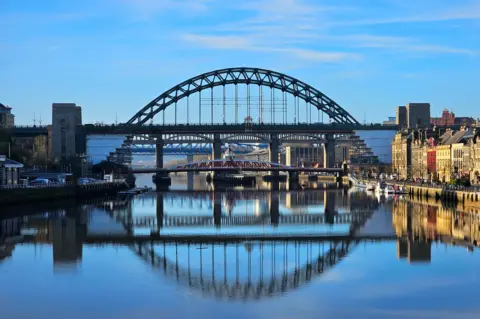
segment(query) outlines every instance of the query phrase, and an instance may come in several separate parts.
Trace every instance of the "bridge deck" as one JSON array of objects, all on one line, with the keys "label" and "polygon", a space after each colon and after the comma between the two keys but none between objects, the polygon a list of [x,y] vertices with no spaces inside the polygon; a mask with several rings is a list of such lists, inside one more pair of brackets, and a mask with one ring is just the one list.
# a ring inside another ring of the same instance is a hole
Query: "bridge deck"
[{"label": "bridge deck", "polygon": [[139,125],[134,124],[130,125],[96,125],[90,124],[84,125],[85,134],[134,134],[189,133],[243,133],[247,132],[260,133],[336,133],[340,134],[345,133],[351,133],[357,130],[398,130],[398,126],[384,126],[380,124],[371,125],[351,124],[339,124],[335,123],[329,124],[317,123],[309,124],[305,123],[293,124],[249,124],[242,123],[238,124],[201,124]]},{"label": "bridge deck", "polygon": [[392,241],[397,240],[397,236],[372,235],[356,236],[346,234],[342,235],[338,234],[316,235],[309,234],[299,235],[250,235],[252,234],[239,235],[163,235],[153,233],[149,235],[88,235],[83,242],[91,244],[120,244],[127,245],[135,243],[158,242],[180,242],[203,243],[222,243],[252,241],[306,241],[321,242],[332,241],[336,242],[341,241]]}]

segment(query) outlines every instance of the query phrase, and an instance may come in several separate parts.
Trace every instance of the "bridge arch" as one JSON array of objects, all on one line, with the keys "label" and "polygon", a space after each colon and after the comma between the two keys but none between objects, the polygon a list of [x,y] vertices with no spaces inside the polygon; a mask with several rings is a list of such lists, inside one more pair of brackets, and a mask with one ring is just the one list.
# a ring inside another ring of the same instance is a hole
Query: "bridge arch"
[{"label": "bridge arch", "polygon": [[246,133],[236,134],[222,134],[221,137],[222,143],[231,143],[240,142],[238,141],[245,143],[268,143],[270,142],[270,138],[268,134],[255,133],[245,132]]},{"label": "bridge arch", "polygon": [[[239,245],[245,246],[249,256],[241,261],[242,268],[247,268],[248,276],[243,270],[243,276],[233,275],[237,270],[230,269],[226,258],[221,254],[230,244],[206,244],[198,249],[194,243],[175,244],[174,250],[169,253],[165,251],[165,245],[162,253],[156,251],[153,246],[146,244],[131,246],[132,251],[141,259],[155,269],[159,270],[165,277],[174,281],[180,286],[212,298],[235,301],[258,300],[283,295],[309,283],[316,278],[323,276],[328,270],[332,269],[354,250],[358,243],[349,241],[330,243],[330,247],[324,247],[312,252],[312,246],[318,246],[314,242],[304,243],[305,247],[310,253],[304,254],[302,260],[295,258],[295,264],[293,268],[284,263],[280,266],[281,260],[288,261],[284,258],[276,258],[278,263],[270,273],[268,265],[260,267],[251,267],[251,261],[256,260],[261,262],[270,255],[274,253],[275,243],[238,243],[234,244],[238,250]],[[195,256],[190,256],[190,249],[194,253],[201,253],[206,247],[210,252],[205,251],[205,256],[200,262],[205,270],[191,269],[190,265]],[[186,265],[178,260],[177,249],[188,250],[188,260]],[[276,243],[278,248],[277,253],[282,253],[288,247],[284,245],[303,245],[295,242]],[[224,263],[223,267],[213,267],[214,262]],[[259,273],[250,275],[250,271],[254,272],[256,269]],[[239,263],[237,252],[236,267]],[[212,254],[221,253],[215,258]],[[226,275],[227,271],[234,276]],[[251,254],[260,255],[255,257]]]},{"label": "bridge arch", "polygon": [[[259,122],[263,123],[263,110],[271,107],[271,115],[274,123],[275,112],[274,107],[275,99],[275,89],[281,93],[282,97],[281,102],[286,113],[282,115],[285,123],[287,105],[285,98],[287,93],[295,98],[293,108],[294,122],[297,122],[297,111],[298,113],[298,123],[300,123],[300,113],[299,100],[303,100],[308,105],[327,115],[331,122],[346,124],[360,124],[357,120],[336,102],[315,88],[293,77],[277,72],[265,69],[243,67],[214,70],[191,78],[165,91],[146,105],[133,116],[126,124],[144,124],[162,111],[165,117],[165,111],[171,104],[175,105],[175,124],[177,120],[176,103],[187,98],[187,105],[191,94],[200,93],[199,100],[201,104],[201,92],[205,90],[211,90],[211,116],[213,124],[214,109],[213,88],[223,86],[223,117],[225,123],[225,107],[226,103],[225,86],[235,85],[235,111],[236,123],[238,123],[237,112],[238,108],[237,85],[244,83],[247,87],[247,118],[251,119],[250,110],[251,96],[250,85],[256,85],[259,89],[258,98],[259,112]],[[271,106],[266,103],[262,104],[264,93],[262,87],[271,88]],[[305,115],[308,119],[308,108],[305,108]],[[186,116],[188,124],[189,113],[187,110]],[[201,105],[199,105],[199,112],[201,112]],[[310,109],[310,122],[312,117]],[[201,114],[199,118],[201,122]]]},{"label": "bridge arch", "polygon": [[314,142],[322,144],[326,142],[325,136],[317,134],[297,133],[293,133],[291,134],[283,134],[279,136],[279,142],[281,143],[298,142]]}]

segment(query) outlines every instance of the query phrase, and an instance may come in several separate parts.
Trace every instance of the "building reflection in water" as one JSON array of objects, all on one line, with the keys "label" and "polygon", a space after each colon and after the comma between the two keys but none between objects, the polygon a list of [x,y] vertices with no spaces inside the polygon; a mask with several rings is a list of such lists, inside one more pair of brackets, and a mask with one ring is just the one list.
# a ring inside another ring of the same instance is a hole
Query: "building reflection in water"
[{"label": "building reflection in water", "polygon": [[430,262],[431,258],[431,245],[432,241],[438,241],[453,245],[462,246],[473,252],[474,246],[479,246],[480,240],[480,220],[478,216],[477,208],[466,208],[461,205],[454,207],[445,206],[438,202],[430,200],[412,198],[408,200],[402,199],[394,201],[393,206],[393,215],[392,222],[396,233],[399,238],[397,244],[397,256],[400,258],[407,258],[409,262]]}]

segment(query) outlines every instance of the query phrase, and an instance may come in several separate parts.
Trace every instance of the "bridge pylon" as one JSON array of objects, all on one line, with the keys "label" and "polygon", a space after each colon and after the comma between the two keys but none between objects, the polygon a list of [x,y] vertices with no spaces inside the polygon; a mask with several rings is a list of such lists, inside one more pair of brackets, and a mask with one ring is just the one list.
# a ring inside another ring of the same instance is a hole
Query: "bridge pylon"
[{"label": "bridge pylon", "polygon": [[[163,153],[164,141],[161,134],[154,136],[155,140],[155,161],[157,169],[163,169]],[[171,179],[167,172],[157,171],[157,173],[153,176],[152,180],[156,185],[157,189],[161,189],[168,188],[171,184]]]},{"label": "bridge pylon", "polygon": [[222,143],[220,134],[216,133],[214,135],[212,151],[212,156],[214,160],[218,160],[222,158]]},{"label": "bridge pylon", "polygon": [[[278,156],[279,158],[279,147],[280,145],[278,135],[279,134],[273,133],[271,135],[270,133],[269,153],[269,159],[271,163],[278,163],[279,161]],[[279,171],[274,171],[270,172],[271,175],[275,176],[279,175]]]},{"label": "bridge pylon", "polygon": [[326,135],[325,133],[325,138],[326,142],[324,144],[324,168],[333,168],[335,164],[335,141],[334,134],[328,133]]}]

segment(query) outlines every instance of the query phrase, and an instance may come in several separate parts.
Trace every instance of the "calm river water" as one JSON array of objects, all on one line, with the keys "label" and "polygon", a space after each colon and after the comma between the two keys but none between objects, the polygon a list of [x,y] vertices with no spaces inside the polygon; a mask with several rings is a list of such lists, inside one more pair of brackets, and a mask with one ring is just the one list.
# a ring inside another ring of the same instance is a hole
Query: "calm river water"
[{"label": "calm river water", "polygon": [[[479,239],[480,218],[469,208],[445,208],[438,204],[407,199],[378,197],[353,190],[346,191],[314,189],[319,185],[306,185],[305,189],[270,191],[263,189],[234,189],[212,191],[200,181],[194,181],[196,191],[187,191],[180,177],[169,192],[144,194],[131,198],[106,198],[88,202],[62,202],[0,209],[0,318],[277,318],[480,318],[479,288],[480,284],[480,252],[476,246]],[[168,242],[146,240],[150,234],[167,236]]]}]

